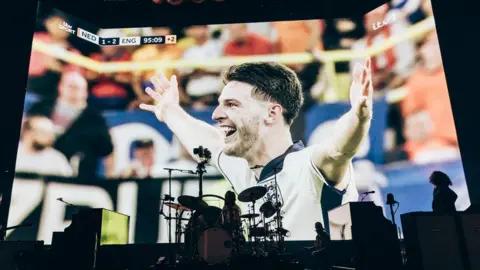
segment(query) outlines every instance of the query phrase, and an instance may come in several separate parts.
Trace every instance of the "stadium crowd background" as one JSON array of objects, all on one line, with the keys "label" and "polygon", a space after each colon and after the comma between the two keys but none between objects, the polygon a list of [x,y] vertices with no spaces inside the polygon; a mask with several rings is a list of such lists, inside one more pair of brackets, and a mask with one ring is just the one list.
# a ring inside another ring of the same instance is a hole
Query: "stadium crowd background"
[{"label": "stadium crowd background", "polygon": [[[48,175],[75,176],[82,182],[94,181],[98,176],[113,179],[160,177],[166,174],[158,168],[170,164],[194,166],[194,161],[173,137],[167,148],[148,136],[134,140],[130,148],[131,160],[121,166],[115,164],[115,144],[104,117],[110,113],[126,112],[126,116],[137,111],[139,103],[152,103],[151,99],[143,92],[155,70],[100,74],[59,60],[32,49],[21,139],[17,160],[16,172],[31,172]],[[34,39],[104,62],[164,60],[212,61],[225,56],[243,56],[298,53],[306,52],[321,56],[323,51],[344,50],[363,51],[407,30],[411,26],[433,15],[430,0],[401,0],[388,3],[359,18],[255,23],[228,25],[191,26],[184,28],[166,27],[119,29],[104,29],[97,32],[102,37],[144,36],[176,34],[178,38],[177,44],[158,45],[101,47],[87,42],[59,28],[63,22],[76,25],[75,18],[54,10],[40,10]],[[436,31],[430,31],[421,38],[406,40],[372,58],[373,78],[374,87],[379,98],[401,91],[400,98],[390,99],[386,113],[387,125],[382,142],[384,151],[383,166],[405,162],[422,164],[459,159],[458,143],[444,74]],[[290,65],[302,82],[305,98],[304,110],[292,126],[294,139],[305,140],[305,113],[316,104],[341,102],[348,99],[351,69],[356,60],[335,63],[335,73],[339,83],[333,86],[321,61]],[[216,105],[217,98],[223,86],[220,76],[223,68],[201,68],[162,69],[168,77],[174,74],[179,78],[182,105],[192,111],[201,113]],[[97,31],[90,26],[89,31]]]}]

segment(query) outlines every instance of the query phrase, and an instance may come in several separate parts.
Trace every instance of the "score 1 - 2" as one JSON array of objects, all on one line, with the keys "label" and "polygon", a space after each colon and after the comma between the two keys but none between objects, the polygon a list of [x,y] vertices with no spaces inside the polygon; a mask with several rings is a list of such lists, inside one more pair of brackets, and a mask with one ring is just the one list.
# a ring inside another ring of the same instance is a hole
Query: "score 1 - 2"
[{"label": "score 1 - 2", "polygon": [[121,38],[100,38],[99,44],[102,46],[119,46],[119,39]]}]

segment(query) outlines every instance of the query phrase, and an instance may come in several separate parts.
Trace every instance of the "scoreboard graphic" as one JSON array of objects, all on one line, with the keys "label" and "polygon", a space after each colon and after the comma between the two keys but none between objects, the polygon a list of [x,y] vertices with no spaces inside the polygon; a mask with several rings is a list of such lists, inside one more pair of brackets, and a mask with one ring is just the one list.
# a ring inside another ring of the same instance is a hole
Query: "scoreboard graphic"
[{"label": "scoreboard graphic", "polygon": [[85,30],[81,28],[77,28],[77,37],[100,46],[131,46],[149,44],[175,44],[177,41],[176,35],[158,36],[144,36],[122,37],[112,37],[104,38]]}]

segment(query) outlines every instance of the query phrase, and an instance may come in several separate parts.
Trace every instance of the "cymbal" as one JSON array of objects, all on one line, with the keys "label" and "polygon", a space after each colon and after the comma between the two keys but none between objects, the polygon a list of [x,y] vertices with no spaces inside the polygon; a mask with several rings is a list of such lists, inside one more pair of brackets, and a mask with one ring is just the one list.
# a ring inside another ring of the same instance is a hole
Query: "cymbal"
[{"label": "cymbal", "polygon": [[267,236],[271,234],[266,228],[262,227],[256,227],[254,228],[250,228],[249,231],[249,235],[253,237],[264,237],[266,234]]},{"label": "cymbal", "polygon": [[181,205],[189,209],[196,210],[196,211],[204,209],[204,208],[208,207],[208,204],[202,200],[200,198],[191,196],[184,195],[178,197],[178,201],[180,204]]},{"label": "cymbal", "polygon": [[261,198],[267,193],[267,189],[265,187],[259,186],[255,186],[242,191],[238,196],[238,200],[242,202],[252,202],[257,200]]},{"label": "cymbal", "polygon": [[277,210],[276,208],[271,201],[266,201],[260,208],[260,212],[266,217],[264,218],[269,218],[273,216],[276,212]]},{"label": "cymbal", "polygon": [[250,219],[255,218],[261,216],[258,214],[245,214],[241,216],[241,218],[245,218]]},{"label": "cymbal", "polygon": [[173,209],[180,211],[191,211],[191,210],[179,204],[170,202],[166,202],[168,203],[165,203],[165,205]]}]

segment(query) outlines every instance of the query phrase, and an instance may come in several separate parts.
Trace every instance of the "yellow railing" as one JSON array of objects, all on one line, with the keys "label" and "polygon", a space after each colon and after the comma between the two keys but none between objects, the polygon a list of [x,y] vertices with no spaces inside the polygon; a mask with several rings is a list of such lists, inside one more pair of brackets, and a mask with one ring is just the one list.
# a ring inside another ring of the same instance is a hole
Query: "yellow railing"
[{"label": "yellow railing", "polygon": [[84,56],[73,53],[61,48],[44,43],[38,40],[33,40],[33,49],[59,59],[99,73],[113,73],[129,71],[141,71],[164,68],[199,67],[227,67],[233,65],[247,62],[266,61],[273,61],[285,64],[311,63],[315,58],[324,63],[324,65],[329,83],[334,89],[338,89],[337,75],[335,71],[335,62],[348,61],[376,55],[408,39],[416,39],[423,36],[428,32],[435,29],[435,23],[432,16],[410,27],[404,32],[390,38],[380,45],[371,47],[363,52],[357,52],[345,50],[325,51],[319,52],[314,55],[307,53],[283,54],[264,55],[260,56],[230,57],[223,57],[209,61],[200,61],[178,60],[172,61],[156,60],[140,62],[112,62],[108,63],[96,61]]}]

